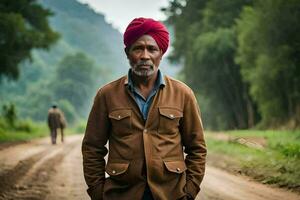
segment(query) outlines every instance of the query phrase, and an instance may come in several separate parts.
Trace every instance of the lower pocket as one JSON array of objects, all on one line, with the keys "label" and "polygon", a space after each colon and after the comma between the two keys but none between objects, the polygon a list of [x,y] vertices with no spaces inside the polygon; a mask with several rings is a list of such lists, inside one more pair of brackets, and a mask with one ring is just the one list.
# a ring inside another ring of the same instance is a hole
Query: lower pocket
[{"label": "lower pocket", "polygon": [[110,174],[108,175],[115,177],[113,176],[118,176],[123,174],[127,171],[129,166],[129,162],[125,163],[127,162],[122,163],[118,162],[108,162],[106,166],[106,173]]},{"label": "lower pocket", "polygon": [[177,174],[181,174],[186,171],[187,168],[185,162],[181,160],[177,161],[164,161],[164,164],[166,168],[169,172]]}]

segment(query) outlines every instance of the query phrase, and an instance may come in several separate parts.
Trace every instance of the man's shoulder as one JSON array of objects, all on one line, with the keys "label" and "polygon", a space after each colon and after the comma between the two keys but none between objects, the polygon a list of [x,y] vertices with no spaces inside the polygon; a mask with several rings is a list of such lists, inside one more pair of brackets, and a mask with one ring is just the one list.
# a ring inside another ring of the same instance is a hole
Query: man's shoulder
[{"label": "man's shoulder", "polygon": [[127,79],[127,75],[125,75],[121,77],[108,83],[107,83],[99,88],[97,93],[100,94],[98,93],[103,93],[103,94],[108,92],[115,91],[116,88],[120,87],[120,86],[125,84],[125,82]]},{"label": "man's shoulder", "polygon": [[191,88],[185,83],[179,80],[174,78],[167,75],[163,76],[165,77],[165,81],[167,86],[174,88],[178,89],[177,90],[189,92],[191,91]]},{"label": "man's shoulder", "polygon": [[48,114],[52,114],[54,111],[53,107],[52,109],[51,107],[48,111]]},{"label": "man's shoulder", "polygon": [[166,93],[175,94],[177,95],[175,96],[184,96],[184,97],[187,101],[191,100],[195,100],[196,97],[193,91],[188,85],[181,81],[176,79],[169,76],[165,76],[166,88],[167,88]]}]

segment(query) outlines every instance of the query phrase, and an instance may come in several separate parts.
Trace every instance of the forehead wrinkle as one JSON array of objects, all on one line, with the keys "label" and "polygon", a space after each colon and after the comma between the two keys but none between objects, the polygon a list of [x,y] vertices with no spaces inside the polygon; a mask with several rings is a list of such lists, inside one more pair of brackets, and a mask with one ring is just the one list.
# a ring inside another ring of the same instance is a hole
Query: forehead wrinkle
[{"label": "forehead wrinkle", "polygon": [[142,36],[133,43],[132,46],[140,46],[142,45],[151,46],[158,47],[156,48],[160,49],[157,43],[154,38],[149,35],[144,35]]}]

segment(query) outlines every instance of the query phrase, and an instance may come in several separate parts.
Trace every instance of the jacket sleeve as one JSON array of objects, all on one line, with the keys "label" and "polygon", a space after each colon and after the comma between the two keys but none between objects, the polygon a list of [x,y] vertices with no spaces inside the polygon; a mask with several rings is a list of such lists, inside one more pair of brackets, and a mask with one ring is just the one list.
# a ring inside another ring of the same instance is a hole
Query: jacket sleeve
[{"label": "jacket sleeve", "polygon": [[90,112],[85,133],[82,144],[83,168],[85,180],[88,186],[88,190],[87,191],[90,196],[92,200],[102,200],[103,187],[105,180],[105,160],[104,158],[108,151],[105,145],[107,143],[110,126],[110,123],[108,119],[106,103],[104,95],[101,93],[100,89],[94,100],[94,103]]},{"label": "jacket sleeve", "polygon": [[200,185],[204,176],[206,157],[206,146],[204,138],[203,128],[199,108],[195,96],[191,89],[189,93],[186,97],[184,104],[183,118],[181,119],[180,126],[184,148],[186,155],[185,161],[187,168],[187,174],[186,187],[185,189],[188,194],[195,198],[200,190]]}]

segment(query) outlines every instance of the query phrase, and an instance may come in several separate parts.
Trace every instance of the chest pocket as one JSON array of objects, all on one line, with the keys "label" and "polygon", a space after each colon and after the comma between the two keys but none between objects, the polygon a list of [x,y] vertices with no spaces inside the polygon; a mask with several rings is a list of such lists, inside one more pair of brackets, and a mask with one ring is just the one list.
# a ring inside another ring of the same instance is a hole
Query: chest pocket
[{"label": "chest pocket", "polygon": [[115,110],[109,113],[109,117],[112,125],[112,129],[113,133],[117,135],[122,136],[130,135],[131,131],[132,124],[131,119],[132,112],[131,109],[117,109],[119,110]]},{"label": "chest pocket", "polygon": [[183,115],[183,112],[176,108],[164,107],[159,107],[159,125],[158,132],[160,133],[167,134],[171,134],[177,132],[178,132],[179,122]]}]

